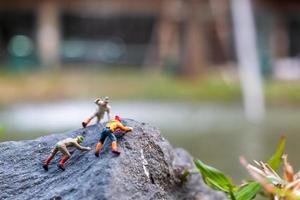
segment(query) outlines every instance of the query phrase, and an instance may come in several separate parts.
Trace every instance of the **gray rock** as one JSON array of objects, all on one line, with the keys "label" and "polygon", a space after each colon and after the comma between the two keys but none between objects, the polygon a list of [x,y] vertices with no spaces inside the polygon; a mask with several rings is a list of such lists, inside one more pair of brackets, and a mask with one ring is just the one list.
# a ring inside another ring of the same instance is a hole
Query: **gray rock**
[{"label": "gray rock", "polygon": [[136,200],[179,199],[220,200],[226,199],[223,193],[217,193],[209,189],[202,181],[200,174],[193,175],[188,177],[187,181],[181,181],[183,170],[195,168],[191,156],[185,151],[181,149],[173,149],[169,143],[160,134],[158,129],[150,125],[130,120],[125,120],[126,125],[134,127],[134,132],[128,132],[124,137],[120,132],[118,140],[119,148],[122,152],[120,156],[113,155],[110,150],[110,145],[108,140],[104,145],[99,158],[94,157],[94,150],[90,152],[81,152],[77,150],[71,150],[72,154],[71,158],[66,164],[66,171],[61,171],[55,166],[61,157],[60,154],[51,162],[48,173],[42,168],[43,160],[47,157],[50,152],[52,147],[60,140],[70,136],[74,137],[80,134],[85,136],[85,140],[82,146],[89,146],[94,149],[99,137],[99,133],[102,128],[101,124],[91,126],[85,129],[80,129],[70,133],[45,136],[34,140],[14,142],[8,142],[0,143],[0,199],[23,200],[30,199],[75,200],[73,199],[88,200]]}]

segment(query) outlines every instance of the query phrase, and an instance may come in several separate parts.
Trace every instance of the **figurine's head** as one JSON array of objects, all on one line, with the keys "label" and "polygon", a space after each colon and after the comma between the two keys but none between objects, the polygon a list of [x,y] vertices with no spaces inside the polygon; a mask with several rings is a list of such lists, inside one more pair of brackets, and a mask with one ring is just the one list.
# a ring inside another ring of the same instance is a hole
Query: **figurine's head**
[{"label": "figurine's head", "polygon": [[120,122],[123,120],[118,116],[116,114],[115,119],[116,120]]},{"label": "figurine's head", "polygon": [[106,96],[103,98],[103,102],[107,104],[108,102],[109,104],[109,98],[110,97]]},{"label": "figurine's head", "polygon": [[84,139],[84,137],[80,135],[76,137],[76,138],[78,142],[78,143],[82,143]]}]

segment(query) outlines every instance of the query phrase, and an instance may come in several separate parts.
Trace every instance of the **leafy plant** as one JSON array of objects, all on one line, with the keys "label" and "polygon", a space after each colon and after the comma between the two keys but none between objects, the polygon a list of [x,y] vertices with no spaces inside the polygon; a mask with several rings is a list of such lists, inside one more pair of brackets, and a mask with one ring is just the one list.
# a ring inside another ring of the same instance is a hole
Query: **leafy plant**
[{"label": "leafy plant", "polygon": [[[226,193],[229,199],[234,200],[249,200],[254,199],[257,194],[261,191],[262,187],[269,193],[274,200],[299,200],[294,193],[287,188],[292,187],[293,189],[298,188],[300,193],[300,172],[295,175],[291,172],[291,167],[288,163],[286,157],[283,155],[286,139],[285,137],[281,137],[276,151],[267,163],[259,162],[255,161],[259,168],[257,168],[247,163],[247,161],[243,158],[241,158],[241,162],[247,169],[254,179],[254,180],[243,181],[246,182],[239,186],[235,185],[224,173],[217,169],[205,164],[200,160],[195,160],[195,164],[197,168],[201,173],[204,181],[207,185],[213,189],[218,191],[222,191]],[[289,179],[293,180],[294,182],[290,182],[285,179],[281,179],[275,171],[277,170],[282,162],[282,158],[284,159],[285,173],[285,177],[290,177]],[[296,184],[297,186],[292,186],[289,184]],[[295,183],[295,179],[298,177],[299,178]]]},{"label": "leafy plant", "polygon": [[256,195],[261,189],[261,187],[259,183],[255,182],[249,182],[248,184],[241,186],[240,186],[238,190],[235,194],[235,196],[236,200],[248,200],[253,199]]},{"label": "leafy plant", "polygon": [[195,160],[196,167],[198,168],[201,173],[203,177],[204,182],[210,187],[216,190],[225,191],[223,192],[229,193],[236,189],[235,185],[233,184],[231,180],[220,171],[219,170],[205,164],[201,161],[199,160]]},{"label": "leafy plant", "polygon": [[215,190],[222,191],[226,193],[230,199],[235,200],[249,200],[253,199],[260,190],[261,188],[260,184],[257,182],[249,182],[241,186],[237,186],[232,182],[230,178],[225,175],[219,170],[205,164],[201,161],[199,160],[195,160],[195,164],[198,169],[201,173],[204,181],[208,186]]},{"label": "leafy plant", "polygon": [[[268,163],[254,161],[256,166],[250,164],[243,158],[241,158],[241,164],[247,169],[249,173],[255,180],[261,184],[264,189],[273,199],[278,200],[300,200],[300,172],[294,173],[293,167],[289,163],[287,159],[287,155],[283,154],[284,150],[285,142],[286,141],[285,137],[281,137],[277,150]],[[283,178],[278,175],[276,171],[279,167],[283,160]]]},{"label": "leafy plant", "polygon": [[277,170],[279,167],[282,161],[282,156],[284,151],[286,140],[285,136],[281,136],[277,149],[275,153],[268,161],[269,166],[274,170]]},{"label": "leafy plant", "polygon": [[278,200],[300,200],[300,172],[295,174],[292,167],[287,160],[287,155],[282,155],[283,163],[284,174],[283,178],[278,175],[270,166],[268,163],[254,161],[257,166],[249,165],[246,160],[242,158],[241,162],[246,168],[251,176],[262,185],[263,188],[271,195],[273,199]]}]

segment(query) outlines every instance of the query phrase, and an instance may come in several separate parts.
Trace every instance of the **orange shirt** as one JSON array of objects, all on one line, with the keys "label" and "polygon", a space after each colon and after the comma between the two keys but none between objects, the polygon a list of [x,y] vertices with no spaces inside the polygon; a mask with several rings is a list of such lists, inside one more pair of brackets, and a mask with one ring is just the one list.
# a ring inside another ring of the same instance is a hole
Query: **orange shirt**
[{"label": "orange shirt", "polygon": [[129,131],[130,129],[130,128],[125,126],[117,120],[112,120],[105,125],[107,126],[105,127],[110,128],[111,131],[114,132],[117,130],[115,129],[119,129],[123,131]]}]

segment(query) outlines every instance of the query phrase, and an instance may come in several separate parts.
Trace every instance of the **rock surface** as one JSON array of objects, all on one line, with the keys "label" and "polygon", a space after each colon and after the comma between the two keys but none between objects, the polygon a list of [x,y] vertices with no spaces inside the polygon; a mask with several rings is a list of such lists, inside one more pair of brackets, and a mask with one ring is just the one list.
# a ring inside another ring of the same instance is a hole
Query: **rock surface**
[{"label": "rock surface", "polygon": [[[0,143],[0,199],[22,200],[31,199],[74,200],[78,199],[83,200],[134,200],[185,199],[216,200],[226,199],[222,193],[217,193],[211,190],[203,183],[200,174],[190,176],[187,181],[181,182],[181,175],[184,169],[190,169],[194,167],[192,160],[188,153],[181,149],[173,149],[169,143],[160,135],[159,130],[152,126],[144,123],[139,123],[132,120],[125,120],[125,124],[134,128],[134,132],[129,132],[125,135],[118,138],[119,148],[122,152],[120,156],[115,156],[111,153],[109,143],[107,140],[98,159],[94,155],[94,149],[99,137],[99,132],[102,128],[101,124],[91,126],[85,129],[80,129],[70,133],[45,136],[34,140],[15,142],[8,142]],[[70,136],[74,137],[81,134],[85,136],[85,140],[82,145],[92,147],[92,151],[83,153],[77,150],[71,150],[72,154],[71,158],[66,164],[66,171],[61,171],[55,166],[60,158],[62,154],[58,154],[49,166],[49,171],[47,172],[42,168],[43,160],[46,158],[57,141]]]}]

